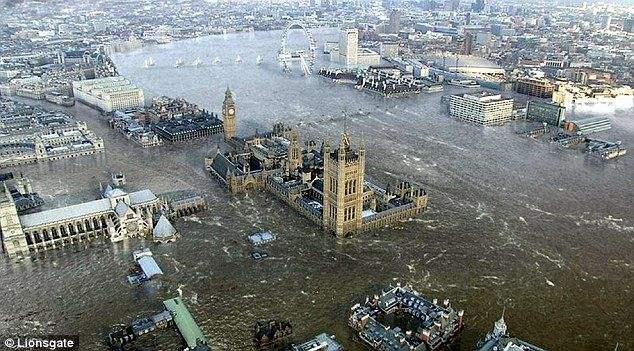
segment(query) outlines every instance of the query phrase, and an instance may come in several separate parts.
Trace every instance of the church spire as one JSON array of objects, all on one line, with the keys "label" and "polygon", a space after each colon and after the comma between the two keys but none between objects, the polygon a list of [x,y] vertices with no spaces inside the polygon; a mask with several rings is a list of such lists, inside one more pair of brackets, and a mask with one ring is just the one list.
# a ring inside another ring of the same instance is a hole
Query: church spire
[{"label": "church spire", "polygon": [[350,148],[350,141],[346,131],[344,131],[341,136],[340,147],[341,148],[346,150]]}]

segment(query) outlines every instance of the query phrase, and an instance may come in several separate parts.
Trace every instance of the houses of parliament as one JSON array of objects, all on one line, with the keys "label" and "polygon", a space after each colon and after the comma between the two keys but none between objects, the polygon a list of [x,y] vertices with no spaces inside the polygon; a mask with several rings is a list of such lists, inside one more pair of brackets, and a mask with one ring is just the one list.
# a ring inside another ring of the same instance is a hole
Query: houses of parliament
[{"label": "houses of parliament", "polygon": [[231,91],[227,88],[222,108],[224,128],[224,141],[205,160],[206,169],[233,194],[243,193],[252,189],[263,189],[274,195],[302,214],[341,238],[416,216],[427,208],[427,195],[424,189],[404,181],[383,188],[365,179],[365,146],[363,142],[355,146],[345,130],[336,146],[325,140],[319,146],[312,140],[301,146],[299,131],[279,123],[275,124],[270,132],[256,134],[243,138],[237,137],[237,109]]}]

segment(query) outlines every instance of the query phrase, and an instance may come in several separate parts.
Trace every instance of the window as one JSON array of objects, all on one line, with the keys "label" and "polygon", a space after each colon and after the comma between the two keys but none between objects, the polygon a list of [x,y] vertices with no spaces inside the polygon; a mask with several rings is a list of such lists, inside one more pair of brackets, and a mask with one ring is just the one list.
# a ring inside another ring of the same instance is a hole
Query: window
[{"label": "window", "polygon": [[356,207],[355,206],[351,206],[344,209],[344,221],[348,221],[356,219],[356,210],[355,212]]},{"label": "window", "polygon": [[355,178],[354,180],[350,180],[346,181],[345,186],[345,193],[346,197],[348,195],[354,194],[358,191],[356,191],[357,187],[357,182]]},{"label": "window", "polygon": [[337,193],[337,181],[334,177],[330,177],[330,180],[329,191],[335,194]]}]

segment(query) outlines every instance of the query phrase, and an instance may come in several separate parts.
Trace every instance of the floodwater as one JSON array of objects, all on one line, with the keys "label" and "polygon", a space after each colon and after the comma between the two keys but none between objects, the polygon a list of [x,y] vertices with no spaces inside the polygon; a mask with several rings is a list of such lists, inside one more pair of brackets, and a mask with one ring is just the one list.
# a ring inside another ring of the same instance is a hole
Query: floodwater
[{"label": "floodwater", "polygon": [[[620,350],[634,350],[632,323],[634,161],[630,155],[610,162],[600,162],[581,153],[515,135],[516,124],[484,129],[449,118],[438,93],[402,99],[386,99],[316,77],[284,76],[275,60],[280,31],[209,37],[157,46],[113,57],[121,73],[145,89],[146,96],[166,95],[183,97],[219,113],[225,89],[230,86],[237,102],[238,132],[241,136],[268,129],[277,120],[299,127],[303,140],[338,139],[345,122],[354,142],[366,140],[368,177],[384,184],[400,177],[423,184],[429,191],[430,209],[419,218],[341,241],[328,235],[275,199],[259,192],[233,197],[204,172],[203,156],[215,147],[217,138],[143,150],[109,128],[96,112],[80,104],[67,110],[105,139],[105,155],[13,168],[30,177],[49,208],[94,199],[112,171],[124,171],[130,189],[148,188],[157,193],[178,189],[196,189],[206,193],[210,210],[174,223],[183,237],[175,243],[150,246],[165,274],[161,287],[131,287],[125,281],[133,250],[144,243],[134,238],[118,244],[100,243],[48,252],[37,259],[16,263],[4,260],[0,268],[3,302],[0,306],[1,333],[79,333],[83,350],[107,350],[103,340],[112,325],[160,311],[162,300],[176,296],[180,287],[184,299],[215,350],[250,350],[251,326],[258,319],[283,318],[293,321],[297,343],[321,332],[334,333],[349,351],[363,350],[346,324],[349,307],[391,283],[410,284],[428,298],[449,298],[454,307],[465,310],[466,327],[456,349],[471,350],[506,307],[505,318],[511,334],[549,350],[613,350],[618,341]],[[598,136],[634,147],[634,108],[575,111],[580,115],[606,115],[612,119],[613,129]],[[264,247],[272,258],[253,263],[245,236],[262,228],[277,233],[279,239]],[[184,347],[175,330],[146,337],[135,345],[140,350],[179,350]],[[205,66],[173,68],[178,57],[190,63],[199,56]],[[337,38],[333,30],[316,30],[317,43]],[[151,69],[142,69],[142,62],[150,56],[158,63]],[[260,67],[254,63],[259,54],[266,60]],[[216,55],[223,63],[210,65]],[[244,62],[234,64],[237,54]]]}]

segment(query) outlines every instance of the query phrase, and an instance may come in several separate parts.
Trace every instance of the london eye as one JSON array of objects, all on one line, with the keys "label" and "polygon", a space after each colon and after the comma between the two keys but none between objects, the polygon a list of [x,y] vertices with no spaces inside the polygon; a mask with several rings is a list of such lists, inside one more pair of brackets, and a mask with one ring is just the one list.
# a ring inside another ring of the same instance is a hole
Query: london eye
[{"label": "london eye", "polygon": [[[280,48],[278,52],[278,60],[284,72],[290,73],[292,70],[293,63],[297,62],[303,75],[310,75],[314,66],[315,58],[316,42],[310,31],[300,22],[292,22],[283,30]],[[308,45],[305,49],[293,50],[290,49],[288,43],[288,38],[289,32],[296,29],[301,30],[308,41]]]}]

